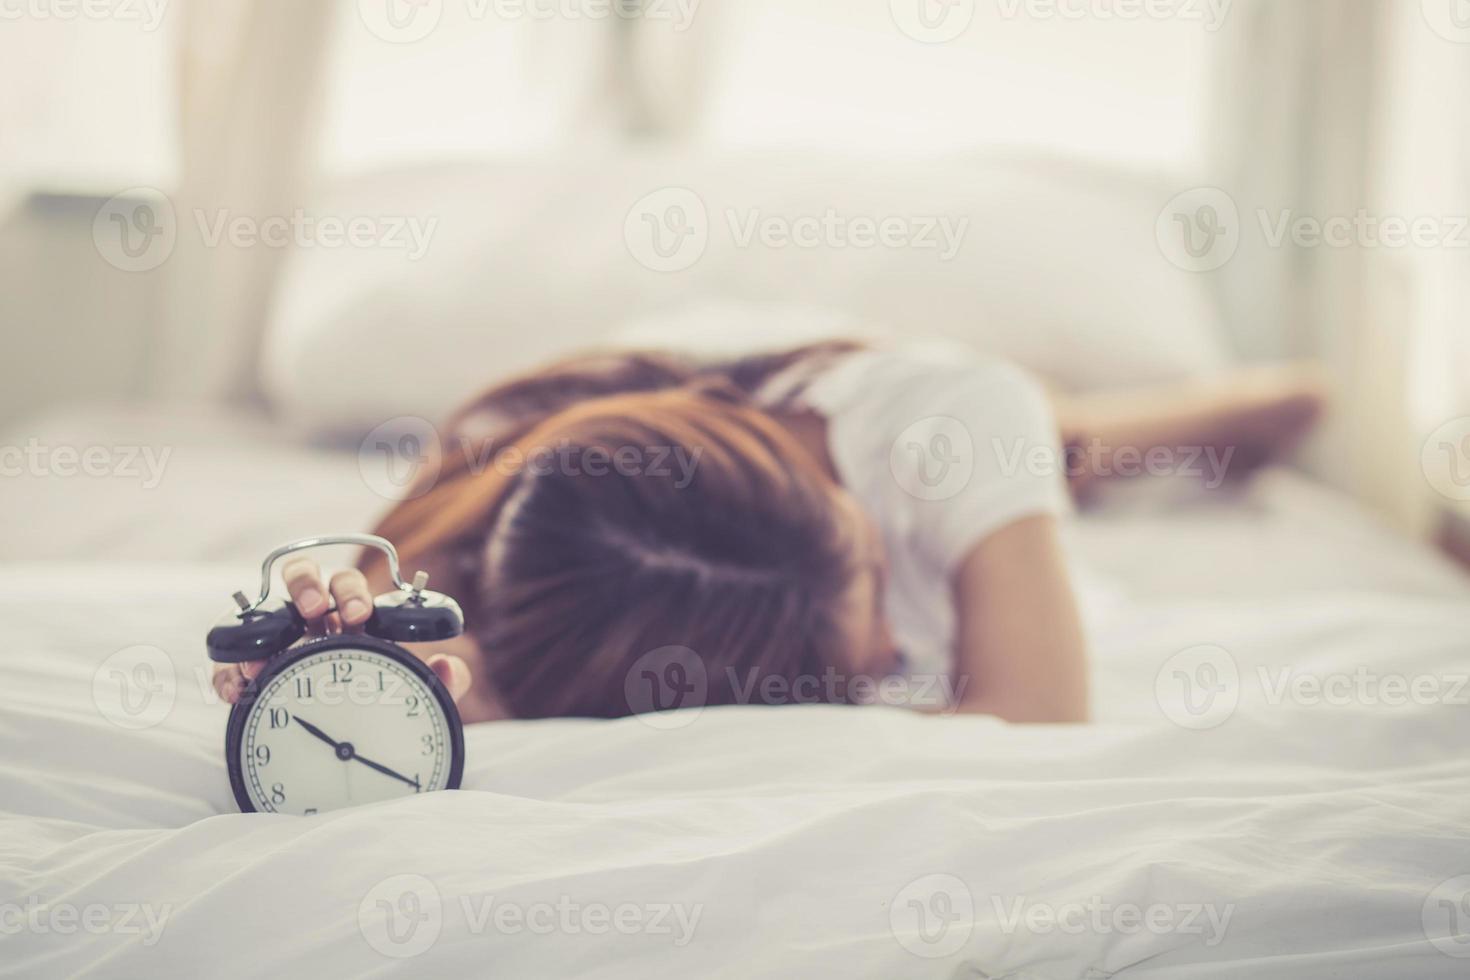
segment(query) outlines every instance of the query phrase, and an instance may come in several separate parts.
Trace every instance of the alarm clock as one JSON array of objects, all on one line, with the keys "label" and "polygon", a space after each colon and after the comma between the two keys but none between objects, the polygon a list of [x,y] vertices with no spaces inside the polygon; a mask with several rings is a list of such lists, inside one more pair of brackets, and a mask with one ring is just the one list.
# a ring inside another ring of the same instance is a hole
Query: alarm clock
[{"label": "alarm clock", "polygon": [[[398,556],[391,543],[379,536],[353,534],[304,539],[273,550],[262,563],[260,597],[253,602],[241,591],[234,594],[236,606],[208,632],[206,644],[210,659],[224,664],[266,659],[267,664],[233,706],[226,728],[225,751],[231,786],[241,811],[305,815],[460,786],[463,767],[463,731],[457,708],[441,682],[422,660],[399,644],[447,639],[463,633],[462,610],[452,598],[426,589],[427,575],[420,571],[408,585],[400,577]],[[298,643],[308,630],[306,621],[290,601],[270,598],[272,566],[285,555],[329,545],[357,545],[382,550],[396,591],[377,597],[363,632],[325,636]]]}]

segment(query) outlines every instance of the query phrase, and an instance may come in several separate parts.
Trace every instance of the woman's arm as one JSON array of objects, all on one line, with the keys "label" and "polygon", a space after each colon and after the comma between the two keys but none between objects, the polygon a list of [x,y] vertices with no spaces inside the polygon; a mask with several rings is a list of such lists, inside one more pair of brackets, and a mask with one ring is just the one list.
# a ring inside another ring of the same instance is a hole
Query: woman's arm
[{"label": "woman's arm", "polygon": [[1328,388],[1320,370],[1307,363],[1245,367],[1211,380],[1197,380],[1137,389],[1068,396],[1053,394],[1051,401],[1066,444],[1087,464],[1068,471],[1073,494],[1083,499],[1094,482],[1117,471],[1117,455],[1126,449],[1137,459],[1159,447],[1171,452],[1195,448],[1212,450],[1231,473],[1247,471],[1292,448],[1322,414],[1328,402]]},{"label": "woman's arm", "polygon": [[1088,718],[1088,669],[1083,628],[1061,549],[1056,518],[1046,514],[1020,520],[984,538],[958,566],[953,583],[956,614],[956,689],[961,712],[992,714],[1013,722],[1054,723],[1085,722]]},{"label": "woman's arm", "polygon": [[[1055,517],[1037,516],[1006,526],[971,549],[957,567],[953,583],[957,620],[955,682],[962,711],[993,714],[1017,722],[1082,722],[1088,718],[1088,674],[1084,634],[1062,554]],[[1287,366],[1243,370],[1213,383],[1198,382],[1129,393],[1056,400],[1055,409],[1067,442],[1112,453],[1123,447],[1144,451],[1156,446],[1197,446],[1229,449],[1242,469],[1289,445],[1308,429],[1325,405],[1325,387],[1311,368]],[[1072,473],[1072,491],[1081,494],[1094,473]]]}]

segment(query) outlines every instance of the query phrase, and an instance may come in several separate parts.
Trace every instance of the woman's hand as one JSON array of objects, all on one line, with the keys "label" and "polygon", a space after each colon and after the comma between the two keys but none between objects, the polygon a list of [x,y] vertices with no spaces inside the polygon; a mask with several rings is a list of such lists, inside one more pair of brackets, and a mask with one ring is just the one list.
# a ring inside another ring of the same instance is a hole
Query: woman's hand
[{"label": "woman's hand", "polygon": [[[361,633],[373,611],[373,597],[366,577],[356,569],[338,571],[326,584],[316,563],[308,559],[296,559],[285,565],[282,573],[291,602],[306,620],[308,637],[343,633]],[[221,698],[232,704],[237,702],[249,683],[261,673],[268,661],[257,660],[236,664],[215,664],[213,683]],[[424,658],[456,703],[469,691],[471,684],[470,671],[464,660],[457,656],[437,653]]]}]

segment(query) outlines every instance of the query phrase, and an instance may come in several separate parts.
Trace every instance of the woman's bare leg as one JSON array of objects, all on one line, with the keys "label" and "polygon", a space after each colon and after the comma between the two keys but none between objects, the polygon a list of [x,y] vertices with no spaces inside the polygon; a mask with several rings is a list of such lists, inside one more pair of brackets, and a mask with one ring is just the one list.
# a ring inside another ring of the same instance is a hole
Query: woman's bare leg
[{"label": "woman's bare leg", "polygon": [[1327,401],[1326,386],[1315,368],[1299,365],[1273,365],[1239,370],[1217,377],[1133,390],[1085,395],[1053,395],[1053,402],[1069,455],[1069,484],[1080,500],[1100,478],[1136,471],[1151,450],[1158,454],[1168,451],[1180,460],[1210,450],[1216,460],[1228,458],[1229,472],[1244,472],[1293,447],[1322,413]]}]

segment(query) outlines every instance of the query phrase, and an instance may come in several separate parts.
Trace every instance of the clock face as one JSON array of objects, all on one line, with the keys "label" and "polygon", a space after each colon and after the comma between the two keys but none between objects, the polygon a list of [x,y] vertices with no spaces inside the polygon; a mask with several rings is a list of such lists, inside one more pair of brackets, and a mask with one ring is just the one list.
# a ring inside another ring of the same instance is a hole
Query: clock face
[{"label": "clock face", "polygon": [[457,712],[433,673],[413,655],[387,642],[357,635],[327,637],[277,657],[256,681],[257,696],[235,706],[228,727],[226,752],[236,797],[242,810],[304,815],[458,786],[462,768],[462,730]]}]

